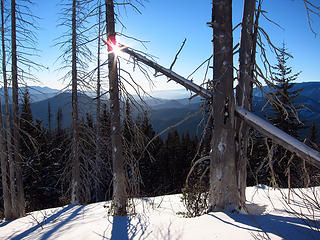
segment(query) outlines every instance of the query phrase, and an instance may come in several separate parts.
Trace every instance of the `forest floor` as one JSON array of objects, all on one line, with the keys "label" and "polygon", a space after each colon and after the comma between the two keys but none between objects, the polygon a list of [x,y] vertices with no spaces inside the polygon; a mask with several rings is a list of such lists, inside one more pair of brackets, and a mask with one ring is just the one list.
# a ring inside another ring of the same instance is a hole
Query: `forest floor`
[{"label": "forest floor", "polygon": [[284,239],[320,239],[320,187],[304,189],[292,189],[290,196],[290,204],[288,204],[288,189],[277,190],[264,186],[247,187],[247,200],[246,207],[249,214],[215,212],[192,218],[186,218],[180,213],[186,211],[181,200],[181,195],[171,195],[149,198],[135,199],[135,213],[127,217],[111,217],[108,213],[110,202],[106,202],[84,205],[70,205],[58,208],[48,209],[29,213],[26,217],[9,222],[0,222],[0,239],[77,239],[89,240],[94,239],[115,239],[119,240],[138,239],[193,239]]}]

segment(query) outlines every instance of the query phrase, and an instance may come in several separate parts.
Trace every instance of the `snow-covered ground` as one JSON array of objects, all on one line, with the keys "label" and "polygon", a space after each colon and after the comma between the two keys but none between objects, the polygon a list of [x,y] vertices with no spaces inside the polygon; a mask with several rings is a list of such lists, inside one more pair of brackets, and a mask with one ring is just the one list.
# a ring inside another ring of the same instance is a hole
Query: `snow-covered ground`
[{"label": "snow-covered ground", "polygon": [[185,211],[179,195],[160,196],[160,197],[140,199],[135,200],[137,213],[127,217],[113,217],[108,215],[107,203],[100,203],[85,205],[71,205],[58,208],[44,210],[30,213],[26,217],[10,222],[0,222],[0,239],[70,239],[74,240],[109,239],[125,240],[130,239],[190,239],[194,240],[205,239],[320,239],[320,206],[314,207],[318,204],[316,200],[320,193],[320,188],[300,189],[295,189],[296,194],[290,194],[290,204],[287,204],[288,190],[276,190],[263,186],[247,187],[247,208],[250,214],[225,213],[221,212],[210,213],[194,218],[184,218],[179,212]]}]

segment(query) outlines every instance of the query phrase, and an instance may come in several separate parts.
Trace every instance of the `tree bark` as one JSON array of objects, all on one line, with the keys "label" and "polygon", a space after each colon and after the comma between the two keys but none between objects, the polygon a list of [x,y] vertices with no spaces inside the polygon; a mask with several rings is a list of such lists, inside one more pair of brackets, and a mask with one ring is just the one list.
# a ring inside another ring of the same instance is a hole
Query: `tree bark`
[{"label": "tree bark", "polygon": [[[256,0],[244,0],[244,9],[243,13],[241,35],[239,57],[239,69],[238,84],[236,88],[236,100],[237,106],[241,107],[247,110],[251,111],[252,101],[253,75],[254,62],[252,62],[252,54],[256,54],[253,51],[253,41],[252,37],[253,33],[253,21],[255,12],[255,8]],[[247,153],[249,132],[249,127],[246,122],[240,118],[236,118],[236,129],[237,133],[236,142],[236,154],[237,174],[238,188],[240,195],[240,199],[243,206],[246,200],[245,193],[246,188],[247,166]]]},{"label": "tree bark", "polygon": [[80,169],[79,144],[79,134],[78,111],[78,102],[77,79],[77,34],[76,29],[77,31],[77,25],[76,14],[78,2],[77,0],[73,0],[72,5],[72,127],[73,131],[72,144],[72,169],[71,192],[71,203],[75,204],[78,203],[82,204],[84,200],[81,196],[81,192],[80,190],[81,186]]},{"label": "tree bark", "polygon": [[[13,122],[14,152],[15,178],[16,189],[11,189],[11,193],[13,209],[16,207],[17,213],[16,218],[20,217],[25,216],[25,204],[23,184],[22,175],[21,162],[21,158],[19,152],[20,137],[19,130],[19,124],[18,101],[18,72],[17,63],[16,26],[16,4],[15,0],[11,0],[11,40],[12,64],[11,68],[12,74],[12,96],[13,118]],[[14,177],[10,176],[12,181],[14,181]],[[16,204],[13,203],[16,202]]]},{"label": "tree bark", "polygon": [[116,45],[115,35],[115,31],[114,8],[113,0],[106,0],[106,10],[107,32],[108,52],[109,50],[108,58],[109,80],[110,105],[111,121],[111,133],[112,151],[113,173],[113,195],[114,215],[119,216],[123,216],[127,214],[126,210],[127,202],[126,176],[125,171],[125,166],[123,152],[123,148],[121,136],[120,117],[119,91],[118,80],[119,79],[117,65],[117,58],[114,53],[111,53],[112,49],[111,43]]},{"label": "tree bark", "polygon": [[213,37],[214,51],[213,74],[214,78],[213,83],[213,113],[214,119],[213,126],[214,126],[211,143],[210,182],[209,199],[210,211],[238,211],[241,207],[236,177],[235,150],[235,126],[233,84],[233,59],[232,12],[232,0],[213,0],[212,17]]},{"label": "tree bark", "polygon": [[[11,196],[10,192],[9,169],[9,161],[8,157],[10,152],[7,152],[5,140],[6,140],[4,131],[4,127],[2,115],[2,104],[0,98],[0,150],[1,166],[2,180],[3,192],[4,212],[5,220],[9,220],[13,219],[12,210]],[[1,30],[2,52],[2,73],[3,77],[4,85],[7,84],[6,60],[5,38],[4,27],[4,5],[3,0],[1,0]],[[8,129],[8,122],[6,126]],[[12,159],[9,160],[12,161]]]}]

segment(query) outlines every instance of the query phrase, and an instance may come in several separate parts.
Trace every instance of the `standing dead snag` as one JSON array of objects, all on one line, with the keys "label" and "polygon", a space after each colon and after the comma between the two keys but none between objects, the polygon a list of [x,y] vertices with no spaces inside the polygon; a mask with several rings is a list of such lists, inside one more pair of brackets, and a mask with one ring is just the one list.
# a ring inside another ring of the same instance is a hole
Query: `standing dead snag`
[{"label": "standing dead snag", "polygon": [[[254,44],[252,37],[253,33],[253,21],[255,12],[255,8],[256,0],[244,0],[244,9],[242,21],[241,36],[239,58],[239,69],[238,84],[236,88],[236,105],[250,111],[252,103],[253,73],[254,62],[251,60],[255,59],[251,56],[256,53],[253,51],[255,42]],[[249,127],[242,119],[238,118],[236,120],[236,155],[237,175],[238,187],[240,195],[241,203],[244,204],[246,199],[245,196],[246,182],[247,172],[246,174],[247,162],[248,134]]]},{"label": "standing dead snag", "polygon": [[17,44],[16,5],[16,0],[11,0],[11,60],[12,88],[12,92],[13,126],[13,155],[13,167],[15,171],[15,176],[12,174],[10,174],[11,189],[11,193],[13,213],[14,218],[25,216],[25,201],[23,184],[21,164],[21,158],[19,152],[20,137],[19,130],[19,124],[18,101],[18,65],[17,48]]},{"label": "standing dead snag", "polygon": [[229,211],[238,211],[241,205],[237,188],[235,156],[235,132],[233,84],[233,50],[232,21],[232,0],[213,0],[211,28],[213,28],[214,59],[213,64],[213,101],[212,108],[214,119],[213,127],[214,126],[211,143],[210,182],[209,197],[210,211],[216,211],[226,210]]},{"label": "standing dead snag", "polygon": [[[9,176],[10,176],[9,169],[9,164],[12,163],[12,158],[11,154],[4,154],[9,151],[6,149],[11,149],[11,135],[9,134],[5,134],[3,121],[2,116],[2,105],[0,100],[0,115],[1,113],[0,119],[1,123],[0,130],[1,131],[0,136],[1,139],[0,142],[1,151],[0,156],[1,165],[2,183],[3,192],[4,212],[4,216],[7,221],[13,219],[12,212],[12,205],[10,189],[10,185]],[[10,128],[8,125],[9,121],[9,112],[7,88],[7,81],[6,58],[5,38],[4,17],[4,0],[1,0],[1,38],[2,60],[2,73],[4,85],[5,99],[5,113],[6,111],[5,120],[7,132]],[[8,135],[10,136],[10,143],[8,140]]]},{"label": "standing dead snag", "polygon": [[123,216],[127,214],[126,210],[127,202],[126,179],[124,161],[122,140],[121,136],[120,115],[119,92],[119,79],[117,65],[117,57],[113,51],[113,48],[117,46],[115,35],[114,5],[113,0],[105,0],[106,8],[107,35],[108,53],[109,51],[108,58],[109,82],[110,103],[111,123],[111,134],[112,152],[113,174],[113,197],[114,215],[119,216]]},{"label": "standing dead snag", "polygon": [[77,65],[77,17],[76,12],[77,14],[78,0],[73,0],[72,3],[72,127],[73,131],[72,142],[72,167],[71,198],[71,203],[84,203],[84,200],[80,191],[81,184],[80,169],[79,142],[79,134],[78,111],[78,95],[77,80],[78,82]]},{"label": "standing dead snag", "polygon": [[[98,5],[99,3],[98,12],[98,35],[97,46],[98,44],[97,51],[97,85],[96,93],[97,97],[96,110],[96,130],[95,134],[96,140],[96,149],[94,167],[95,176],[97,177],[98,175],[99,164],[101,163],[101,113],[101,101],[100,97],[101,93],[101,83],[100,79],[101,73],[101,19],[102,15],[101,8],[101,3],[99,0]],[[94,200],[97,202],[99,199],[99,183],[97,179],[95,179],[94,182]]]}]

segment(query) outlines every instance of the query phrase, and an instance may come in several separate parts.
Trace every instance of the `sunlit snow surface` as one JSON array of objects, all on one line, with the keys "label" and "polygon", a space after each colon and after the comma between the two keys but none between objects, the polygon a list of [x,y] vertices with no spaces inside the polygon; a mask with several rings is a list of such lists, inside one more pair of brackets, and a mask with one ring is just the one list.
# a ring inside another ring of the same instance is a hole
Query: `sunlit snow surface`
[{"label": "sunlit snow surface", "polygon": [[287,204],[288,190],[276,190],[262,186],[247,188],[247,203],[246,207],[250,214],[223,213],[221,212],[211,213],[195,218],[185,218],[177,212],[185,211],[179,195],[160,196],[160,197],[136,200],[136,214],[128,217],[112,217],[107,215],[106,203],[91,204],[82,206],[78,205],[71,205],[60,208],[50,209],[34,212],[23,218],[10,222],[0,222],[0,239],[82,239],[86,240],[97,239],[172,239],[249,239],[320,239],[320,206],[317,201],[320,188],[300,189],[294,189],[290,197],[290,204]]}]

